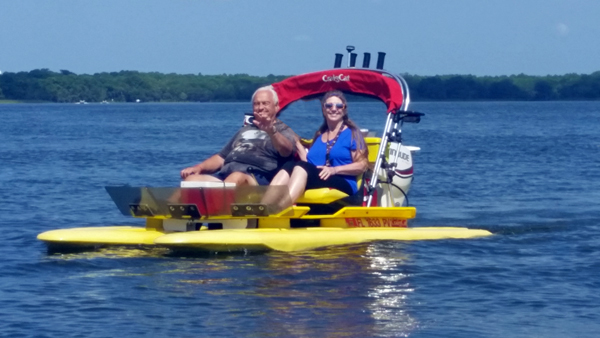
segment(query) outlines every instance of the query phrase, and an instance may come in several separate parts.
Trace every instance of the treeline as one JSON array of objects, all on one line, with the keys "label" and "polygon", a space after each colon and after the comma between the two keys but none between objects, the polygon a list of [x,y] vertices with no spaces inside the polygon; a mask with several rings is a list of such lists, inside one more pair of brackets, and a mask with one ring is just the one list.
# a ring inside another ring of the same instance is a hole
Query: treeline
[{"label": "treeline", "polygon": [[[22,101],[61,102],[60,103],[85,101],[90,102],[134,102],[138,100],[145,102],[204,102],[227,101],[247,101],[258,87],[280,81],[287,77],[270,75],[262,77],[243,74],[229,75],[222,75],[142,73],[135,71],[127,71],[78,75],[66,70],[54,72],[44,68],[31,71],[14,73],[7,72],[0,75],[0,99]],[[519,75],[494,77],[488,76],[479,77],[468,75],[423,76],[404,74],[411,91],[413,101],[475,100],[600,100],[600,71],[588,75],[572,74],[548,76],[537,76]]]},{"label": "treeline", "polygon": [[529,76],[524,74],[508,76],[488,76],[478,77],[467,75],[434,76],[428,77],[409,75],[404,76],[409,86],[413,100],[460,100],[464,101],[475,100],[514,100],[521,101],[532,100],[536,101],[551,100],[600,100],[600,70],[589,75],[570,74],[547,76]]},{"label": "treeline", "polygon": [[90,102],[135,102],[139,100],[143,102],[187,102],[244,101],[249,100],[254,91],[261,86],[283,80],[287,76],[278,76],[270,75],[265,77],[251,76],[245,74],[229,75],[183,75],[179,74],[143,73],[135,71],[127,71],[78,75],[66,70],[54,72],[44,68],[27,72],[14,73],[6,72],[0,75],[0,99],[10,100],[56,102],[60,103],[85,101]]}]

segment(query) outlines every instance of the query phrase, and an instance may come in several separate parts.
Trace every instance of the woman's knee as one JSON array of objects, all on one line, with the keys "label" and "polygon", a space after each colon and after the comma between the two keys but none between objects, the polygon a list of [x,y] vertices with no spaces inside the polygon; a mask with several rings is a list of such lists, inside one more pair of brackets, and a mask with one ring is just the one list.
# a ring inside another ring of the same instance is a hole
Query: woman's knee
[{"label": "woman's knee", "polygon": [[301,166],[295,166],[293,170],[291,175],[291,179],[293,179],[295,177],[307,177],[308,175],[306,169],[305,169]]},{"label": "woman's knee", "polygon": [[297,163],[296,161],[288,161],[282,166],[280,171],[284,171],[288,173],[288,175],[291,175],[292,172]]},{"label": "woman's knee", "polygon": [[271,185],[284,185],[288,183],[290,178],[290,174],[286,171],[284,170],[280,170],[275,176],[271,182]]}]

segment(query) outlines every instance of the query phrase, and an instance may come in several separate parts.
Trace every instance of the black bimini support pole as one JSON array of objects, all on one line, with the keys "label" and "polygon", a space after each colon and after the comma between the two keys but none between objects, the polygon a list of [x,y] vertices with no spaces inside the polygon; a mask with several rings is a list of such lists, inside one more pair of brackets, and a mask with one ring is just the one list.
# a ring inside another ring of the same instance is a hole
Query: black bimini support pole
[{"label": "black bimini support pole", "polygon": [[362,67],[365,68],[369,68],[370,62],[370,57],[371,57],[370,53],[364,53],[363,63]]},{"label": "black bimini support pole", "polygon": [[383,70],[385,57],[386,53],[382,52],[378,52],[378,57],[377,64],[376,68],[380,70]]},{"label": "black bimini support pole", "polygon": [[343,54],[337,53],[336,52],[335,57],[334,68],[341,68],[342,58],[343,58]]}]

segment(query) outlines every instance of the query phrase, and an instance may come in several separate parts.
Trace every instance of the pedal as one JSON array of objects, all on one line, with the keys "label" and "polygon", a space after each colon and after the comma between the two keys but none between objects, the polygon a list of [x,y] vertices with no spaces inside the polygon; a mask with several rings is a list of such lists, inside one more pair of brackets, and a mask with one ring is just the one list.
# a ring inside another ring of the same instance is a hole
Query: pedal
[{"label": "pedal", "polygon": [[249,216],[268,216],[267,206],[264,204],[231,204],[231,210],[232,216],[238,217]]},{"label": "pedal", "polygon": [[134,217],[150,217],[155,216],[153,212],[147,204],[129,204],[129,208],[131,213]]},{"label": "pedal", "polygon": [[200,219],[201,215],[196,204],[169,204],[168,206],[169,212],[172,218],[181,219]]}]

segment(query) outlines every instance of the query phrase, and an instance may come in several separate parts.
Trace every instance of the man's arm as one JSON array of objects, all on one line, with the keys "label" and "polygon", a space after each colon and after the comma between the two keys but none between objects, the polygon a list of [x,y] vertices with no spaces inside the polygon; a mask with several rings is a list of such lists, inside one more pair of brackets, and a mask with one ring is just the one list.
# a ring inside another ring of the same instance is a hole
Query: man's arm
[{"label": "man's arm", "polygon": [[204,161],[194,166],[186,168],[181,171],[181,178],[184,179],[188,176],[194,174],[210,174],[215,172],[219,170],[223,166],[224,162],[224,158],[219,155],[220,154],[215,154]]},{"label": "man's arm", "polygon": [[294,148],[294,143],[291,141],[275,128],[274,124],[271,130],[266,131],[270,137],[274,147],[282,157],[287,157],[293,154]]}]

